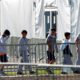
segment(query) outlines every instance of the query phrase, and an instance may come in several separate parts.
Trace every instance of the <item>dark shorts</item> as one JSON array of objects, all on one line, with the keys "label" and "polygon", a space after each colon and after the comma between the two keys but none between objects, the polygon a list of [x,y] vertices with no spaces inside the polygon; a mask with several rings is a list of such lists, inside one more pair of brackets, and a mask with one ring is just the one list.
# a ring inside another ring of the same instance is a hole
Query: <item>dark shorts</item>
[{"label": "dark shorts", "polygon": [[48,60],[50,60],[50,61],[52,60],[56,61],[55,60],[54,52],[51,52],[47,51]]},{"label": "dark shorts", "polygon": [[7,55],[5,54],[1,55],[0,56],[0,62],[8,62]]}]

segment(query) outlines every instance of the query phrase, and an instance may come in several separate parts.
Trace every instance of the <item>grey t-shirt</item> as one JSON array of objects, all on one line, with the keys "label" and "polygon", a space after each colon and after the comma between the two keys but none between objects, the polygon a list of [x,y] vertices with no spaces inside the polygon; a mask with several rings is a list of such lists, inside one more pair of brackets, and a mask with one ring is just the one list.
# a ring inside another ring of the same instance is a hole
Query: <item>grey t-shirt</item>
[{"label": "grey t-shirt", "polygon": [[[55,49],[57,53],[58,51],[56,40],[56,36],[49,35],[47,39],[47,43],[50,42],[51,44],[52,51],[55,51]],[[49,48],[48,49],[49,51]]]}]

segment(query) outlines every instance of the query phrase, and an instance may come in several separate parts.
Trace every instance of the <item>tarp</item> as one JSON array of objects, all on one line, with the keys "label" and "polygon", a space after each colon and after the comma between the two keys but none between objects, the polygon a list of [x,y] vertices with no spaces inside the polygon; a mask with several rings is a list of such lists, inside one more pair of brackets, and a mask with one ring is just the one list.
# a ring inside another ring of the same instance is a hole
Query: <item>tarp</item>
[{"label": "tarp", "polygon": [[80,0],[77,1],[79,1],[77,7],[78,5],[78,9],[76,6],[77,9],[78,15],[78,17],[74,19],[77,19],[77,26],[75,26],[76,28],[76,33],[74,39],[75,40],[78,36],[80,33]]},{"label": "tarp", "polygon": [[45,33],[44,20],[44,0],[36,0],[36,7],[35,20],[35,37],[38,38],[45,38]]},{"label": "tarp", "polygon": [[80,23],[79,20],[80,22],[79,18],[80,19],[79,13],[80,15],[79,8],[79,0],[69,0],[69,1],[71,12],[70,11],[71,17],[70,15],[71,19],[71,34],[72,32],[71,36],[71,40],[73,43],[76,39],[76,38],[80,32],[80,25],[79,27]]},{"label": "tarp", "polygon": [[[23,29],[27,30],[28,32],[28,38],[45,38],[44,22],[44,15],[43,17],[44,13],[44,8],[43,10],[44,6],[44,0],[5,0],[1,0],[0,3],[1,1],[1,13],[0,11],[1,15],[1,22],[0,20],[1,24],[1,32],[2,34],[5,29],[9,29],[11,32],[11,36],[19,37],[22,35],[20,34]],[[35,15],[33,15],[34,11],[33,13],[33,6],[35,5],[36,9],[35,7]],[[35,4],[32,3],[35,1],[37,3]],[[34,24],[36,25],[33,25],[32,21],[34,21]],[[32,19],[33,17],[34,19],[34,20]]]},{"label": "tarp", "polygon": [[32,0],[1,0],[1,13],[0,11],[1,15],[1,32],[2,34],[5,29],[9,29],[11,31],[11,35],[13,36],[20,37],[21,35],[21,31],[24,29],[28,30],[28,37],[31,38],[34,34],[33,35],[32,21]]},{"label": "tarp", "polygon": [[[2,34],[5,29],[9,29],[11,32],[12,36],[20,37],[22,35],[20,34],[23,29],[29,30],[28,31],[28,37],[31,38],[45,38],[45,34],[44,19],[44,0],[1,0],[0,3],[1,8],[0,6],[1,11],[0,9],[1,13],[0,11],[1,16],[0,20],[1,24],[0,22],[0,27],[1,31],[0,31]],[[72,32],[72,38],[74,41],[75,36],[78,35],[80,30],[79,25],[80,22],[79,18],[80,14],[79,16],[79,0],[45,0],[45,3],[48,4],[48,5],[53,3],[54,2],[58,8],[57,24],[57,39],[62,41],[64,38],[64,34],[66,31],[71,32]],[[36,7],[35,11],[34,20],[34,25],[32,24],[33,8],[33,1],[36,1],[35,7]],[[71,7],[71,12],[70,10]]]},{"label": "tarp", "polygon": [[64,39],[64,33],[66,32],[70,32],[71,28],[70,27],[70,9],[68,0],[57,0],[58,13],[57,20],[58,20],[57,25],[57,39],[61,41],[65,40]]}]

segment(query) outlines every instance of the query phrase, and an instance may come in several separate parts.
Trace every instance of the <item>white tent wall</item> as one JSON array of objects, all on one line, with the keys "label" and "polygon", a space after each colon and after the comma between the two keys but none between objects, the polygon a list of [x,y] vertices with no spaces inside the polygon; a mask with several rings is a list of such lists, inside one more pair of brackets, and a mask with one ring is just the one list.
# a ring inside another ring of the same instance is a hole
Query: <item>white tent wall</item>
[{"label": "white tent wall", "polygon": [[70,32],[70,28],[71,30],[70,25],[70,9],[69,5],[68,0],[57,0],[58,11],[58,15],[57,19],[58,17],[57,30],[57,38],[59,41],[63,41],[64,37],[64,33],[66,32]]},{"label": "white tent wall", "polygon": [[33,33],[32,20],[32,0],[1,0],[1,32],[2,34],[5,29],[9,29],[11,31],[11,35],[14,36],[20,37],[21,36],[21,32],[24,28],[25,29],[28,31],[28,37],[31,38],[34,34],[33,35],[34,31]]},{"label": "white tent wall", "polygon": [[[33,14],[32,15],[33,0],[1,0],[0,3],[1,4],[0,7],[1,5],[0,10],[1,8],[0,12],[1,10],[0,15],[1,15],[0,18],[1,16],[0,21],[1,19],[0,23],[1,22],[0,26],[1,32],[2,34],[5,29],[9,29],[11,32],[12,36],[16,36],[19,37],[22,35],[20,34],[23,29],[29,30],[28,31],[28,38],[45,38],[45,32],[44,23],[44,19],[43,15],[44,7],[43,9],[44,0],[35,0],[36,2],[36,13],[35,11],[36,18],[34,15],[35,22],[34,20],[35,24],[33,26],[32,22],[32,18]],[[58,17],[57,21],[58,19],[57,28],[57,39],[62,41],[64,38],[64,32],[69,31],[67,32],[74,31],[72,32],[73,36],[73,37],[79,34],[75,33],[77,32],[78,29],[79,31],[79,27],[76,28],[75,26],[72,25],[77,25],[78,27],[79,23],[79,21],[77,24],[78,19],[77,21],[77,18],[75,22],[75,18],[79,17],[78,16],[79,6],[78,7],[78,11],[75,12],[76,9],[77,11],[76,7],[75,9],[72,8],[72,17],[71,17],[73,21],[72,20],[70,25],[70,7],[68,1],[69,0],[50,0],[50,3],[49,0],[45,0],[45,2],[49,4],[53,2],[54,1],[56,1],[56,4],[58,8],[58,15],[57,19]],[[78,15],[75,16],[75,14],[76,14]],[[77,0],[78,2],[80,0]],[[74,0],[71,1],[76,1]],[[74,10],[74,14],[73,13]],[[75,30],[76,29],[76,32]],[[74,33],[76,34],[73,34]]]},{"label": "white tent wall", "polygon": [[80,0],[68,0],[70,1],[71,13],[70,12],[71,16],[71,33],[72,33],[71,37],[71,41],[74,42],[75,42],[76,38],[80,32],[80,19],[79,21],[80,17],[79,15],[80,13],[79,6],[79,2]]},{"label": "white tent wall", "polygon": [[[58,41],[63,41],[64,40],[64,34],[65,32],[70,32],[71,31],[71,24],[70,23],[72,23],[70,22],[71,17],[70,17],[70,6],[69,6],[69,3],[68,0],[45,0],[45,4],[48,5],[52,4],[53,6],[56,6],[58,9],[57,11],[58,11],[58,15],[57,15],[57,39]],[[53,3],[53,4],[52,3]]]},{"label": "white tent wall", "polygon": [[44,21],[44,0],[36,0],[36,7],[35,20],[35,38],[40,38],[41,39],[45,38],[45,34]]},{"label": "white tent wall", "polygon": [[74,42],[75,40],[80,33],[80,0],[79,0],[78,5],[78,13],[77,22],[77,26],[75,26],[76,28],[76,33],[74,38]]}]

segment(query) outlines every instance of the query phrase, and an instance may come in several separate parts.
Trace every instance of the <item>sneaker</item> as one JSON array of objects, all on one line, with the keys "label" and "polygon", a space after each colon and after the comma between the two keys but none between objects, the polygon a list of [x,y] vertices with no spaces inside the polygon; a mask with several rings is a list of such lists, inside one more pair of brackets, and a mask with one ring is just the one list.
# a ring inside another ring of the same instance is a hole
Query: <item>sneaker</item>
[{"label": "sneaker", "polygon": [[36,73],[33,71],[28,72],[31,74],[32,74]]},{"label": "sneaker", "polygon": [[52,74],[54,73],[50,70],[47,70],[48,74]]},{"label": "sneaker", "polygon": [[17,72],[18,75],[23,75],[23,73],[21,72]]},{"label": "sneaker", "polygon": [[0,73],[0,76],[6,76],[6,75],[2,70]]},{"label": "sneaker", "polygon": [[79,74],[80,74],[80,71],[75,71],[72,73]]},{"label": "sneaker", "polygon": [[50,69],[50,68],[45,69],[47,70],[48,74],[53,74],[53,73]]},{"label": "sneaker", "polygon": [[69,74],[66,72],[61,72],[61,74]]}]

